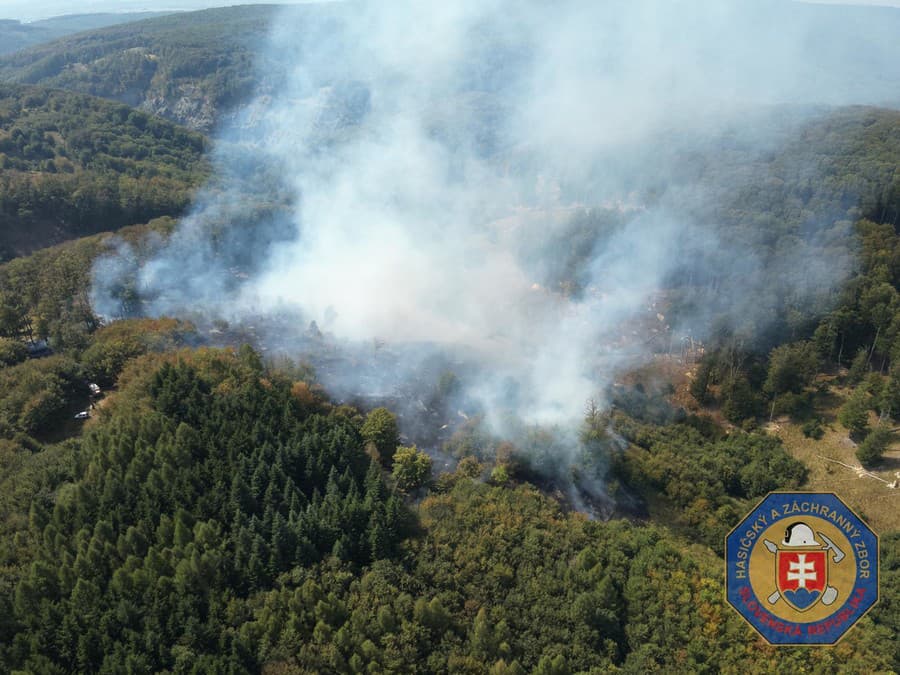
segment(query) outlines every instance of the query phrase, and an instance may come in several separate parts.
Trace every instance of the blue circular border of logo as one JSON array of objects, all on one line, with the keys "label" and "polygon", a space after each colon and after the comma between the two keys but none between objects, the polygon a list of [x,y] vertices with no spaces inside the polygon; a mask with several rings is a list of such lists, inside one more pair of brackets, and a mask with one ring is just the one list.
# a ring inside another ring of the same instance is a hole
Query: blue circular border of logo
[{"label": "blue circular border of logo", "polygon": [[[726,574],[726,600],[765,640],[774,645],[834,645],[878,602],[879,580],[879,560],[878,537],[862,520],[833,493],[774,492],[767,495],[728,535],[725,542]],[[797,511],[783,512],[800,500],[808,502],[812,501],[833,511],[840,512],[859,532],[858,541],[851,540],[854,549],[845,553],[853,556],[857,563],[857,574],[853,589],[846,601],[825,619],[808,623],[784,621],[766,610],[764,599],[756,597],[750,584],[749,571],[750,555],[761,542],[754,531],[753,544],[748,548],[741,545],[741,541],[762,516],[767,527],[781,518],[796,517]],[[868,578],[860,567],[858,553],[865,549],[870,562]],[[784,515],[770,521],[771,508]],[[738,565],[741,561],[745,561],[745,569],[742,575]]]}]

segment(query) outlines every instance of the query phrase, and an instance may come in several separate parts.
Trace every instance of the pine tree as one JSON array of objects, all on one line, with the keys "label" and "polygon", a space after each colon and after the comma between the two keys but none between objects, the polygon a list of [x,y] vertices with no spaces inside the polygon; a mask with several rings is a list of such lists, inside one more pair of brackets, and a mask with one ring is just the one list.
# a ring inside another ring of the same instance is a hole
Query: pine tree
[{"label": "pine tree", "polygon": [[749,383],[744,375],[738,374],[723,386],[723,413],[728,420],[734,423],[739,423],[746,419],[754,417],[757,411],[757,400]]},{"label": "pine tree", "polygon": [[856,456],[863,466],[867,467],[879,462],[892,438],[892,432],[887,426],[880,424],[872,429],[858,447],[856,452]]},{"label": "pine tree", "polygon": [[861,386],[855,389],[839,412],[838,418],[841,424],[850,431],[852,436],[861,436],[866,430],[868,426],[868,394],[865,388]]},{"label": "pine tree", "polygon": [[896,420],[900,419],[900,369],[892,368],[891,376],[888,379],[883,388],[881,394],[881,399],[879,407],[882,414]]},{"label": "pine tree", "polygon": [[374,506],[382,501],[385,494],[385,489],[380,466],[373,458],[370,462],[364,481],[365,497],[367,508],[372,509]]},{"label": "pine tree", "polygon": [[369,528],[369,534],[370,556],[372,560],[378,560],[390,557],[393,553],[392,538],[386,527],[382,525],[379,519],[373,518]]},{"label": "pine tree", "polygon": [[847,379],[849,383],[855,385],[860,383],[869,372],[869,351],[865,348],[861,348],[854,357],[849,368]]},{"label": "pine tree", "polygon": [[700,405],[705,405],[708,401],[708,390],[712,368],[709,359],[703,359],[698,367],[696,375],[692,381],[690,387],[690,393]]}]

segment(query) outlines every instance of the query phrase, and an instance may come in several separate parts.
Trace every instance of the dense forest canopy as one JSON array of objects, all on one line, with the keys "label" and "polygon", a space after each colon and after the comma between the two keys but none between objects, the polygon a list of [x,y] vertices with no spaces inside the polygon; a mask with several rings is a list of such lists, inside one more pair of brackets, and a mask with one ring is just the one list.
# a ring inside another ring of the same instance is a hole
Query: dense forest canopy
[{"label": "dense forest canopy", "polygon": [[[391,465],[390,449],[400,442],[387,410],[364,414],[326,401],[311,371],[286,364],[265,366],[254,352],[182,351],[200,338],[191,326],[176,322],[120,321],[98,329],[87,305],[70,302],[86,292],[88,261],[103,251],[106,234],[39,252],[0,267],[0,276],[34,330],[65,353],[4,368],[7,394],[2,403],[4,498],[4,666],[49,672],[207,669],[245,672],[356,672],[367,667],[418,672],[578,672],[601,668],[717,671],[754,659],[760,673],[778,669],[853,672],[897,669],[899,655],[890,636],[899,624],[892,598],[900,582],[896,532],[882,531],[883,601],[837,649],[768,651],[722,600],[721,551],[723,535],[767,490],[804,487],[809,472],[773,435],[724,430],[712,417],[679,417],[664,391],[640,384],[618,398],[616,417],[589,416],[584,423],[585,448],[609,466],[609,491],[628,509],[608,522],[588,522],[527,484],[544,484],[534,456],[463,429],[446,448],[460,458],[457,470],[410,494],[427,498],[416,505],[399,490],[408,474]],[[764,418],[773,393],[780,413],[811,421],[824,413],[810,382],[817,372],[835,372],[821,337],[810,343],[788,343],[771,354],[743,353],[726,340],[703,361],[690,391],[699,400],[738,422]],[[862,219],[851,232],[862,252],[858,279],[833,314],[849,313],[842,329],[874,337],[873,305],[858,306],[858,298],[896,246],[893,226]],[[118,386],[82,436],[60,425],[60,418],[86,404],[88,380]],[[844,377],[864,379],[865,406],[877,406],[892,389],[893,378],[879,375],[875,358]],[[167,237],[170,220],[120,234],[138,246],[151,230]],[[6,340],[21,339],[21,323]]]},{"label": "dense forest canopy", "polygon": [[162,215],[178,216],[190,202],[192,190],[202,182],[210,170],[204,156],[208,143],[202,136],[126,106],[79,94],[18,85],[0,85],[0,211],[5,225],[0,233],[0,259],[8,259],[64,240],[144,222]]},{"label": "dense forest canopy", "polygon": [[[689,546],[659,526],[590,522],[524,485],[484,485],[468,464],[442,479],[412,514],[379,464],[365,453],[363,416],[308,394],[302,383],[266,370],[250,348],[233,353],[202,350],[133,361],[111,406],[83,437],[36,453],[28,448],[16,454],[19,487],[5,496],[3,651],[6,666],[48,672],[180,671],[198,667],[224,672],[360,672],[368,668],[414,672],[582,672],[597,668],[719,670],[758,657],[758,641],[723,603],[720,562],[705,546]],[[768,652],[769,668],[861,671],[892,668],[891,632],[897,620],[887,602],[837,649]],[[741,473],[735,494],[752,496],[783,483],[753,483],[753,471],[772,478],[757,460],[776,450],[770,439],[747,437],[722,444],[723,459],[741,444],[755,470]],[[683,436],[686,448],[703,441],[689,429],[633,430],[640,444],[677,453],[674,438]],[[886,592],[897,585],[896,536],[886,538]],[[740,513],[743,503],[714,523],[717,529]]]}]

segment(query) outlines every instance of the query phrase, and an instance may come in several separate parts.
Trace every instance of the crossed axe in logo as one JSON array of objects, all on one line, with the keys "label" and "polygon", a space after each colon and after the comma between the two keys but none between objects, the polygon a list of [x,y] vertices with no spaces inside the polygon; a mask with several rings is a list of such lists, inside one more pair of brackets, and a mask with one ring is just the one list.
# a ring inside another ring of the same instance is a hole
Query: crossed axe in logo
[{"label": "crossed axe in logo", "polygon": [[[833,555],[832,559],[834,563],[839,563],[845,558],[845,553],[838,547],[826,536],[821,532],[816,532],[825,543],[824,550],[831,551]],[[838,590],[831,586],[827,586],[822,596],[821,601],[824,605],[831,605],[837,597]],[[775,554],[778,552],[778,546],[769,540],[763,540],[764,545],[770,553]],[[775,590],[766,600],[771,604],[775,604],[781,596],[779,591]]]}]

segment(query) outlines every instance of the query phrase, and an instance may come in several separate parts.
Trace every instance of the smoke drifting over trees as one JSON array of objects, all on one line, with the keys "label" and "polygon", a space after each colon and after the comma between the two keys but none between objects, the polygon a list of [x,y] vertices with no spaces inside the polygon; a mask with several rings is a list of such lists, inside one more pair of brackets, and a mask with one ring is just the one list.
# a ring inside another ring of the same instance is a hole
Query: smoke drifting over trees
[{"label": "smoke drifting over trees", "polygon": [[[856,73],[840,58],[841,40],[822,48],[819,34],[831,25],[820,9],[785,7],[784,3],[647,2],[541,4],[483,0],[428,4],[409,2],[320,5],[287,9],[273,27],[269,47],[287,65],[280,94],[251,103],[239,123],[220,132],[217,159],[223,179],[199,196],[194,212],[147,260],[124,248],[97,262],[93,302],[99,313],[189,314],[260,323],[259,317],[294,317],[303,328],[311,321],[344,346],[379,338],[402,352],[402,374],[391,364],[365,379],[352,367],[322,377],[324,385],[345,394],[380,393],[438,352],[478,365],[461,377],[468,400],[477,402],[499,434],[533,424],[574,426],[589,399],[600,400],[620,370],[646,357],[650,348],[632,332],[664,290],[678,311],[657,326],[675,340],[688,331],[702,338],[714,321],[758,339],[768,330],[784,330],[796,312],[825,306],[853,264],[845,242],[858,199],[821,188],[822,157],[797,152],[783,161],[783,151],[806,123],[829,116],[828,105],[887,102],[884,87]],[[865,72],[897,73],[889,41],[872,40],[864,48],[868,59],[883,66]],[[756,185],[774,205],[766,223],[747,216]],[[798,206],[794,194],[772,187],[801,176],[811,191]],[[261,335],[262,341],[283,346],[291,336]]]}]

